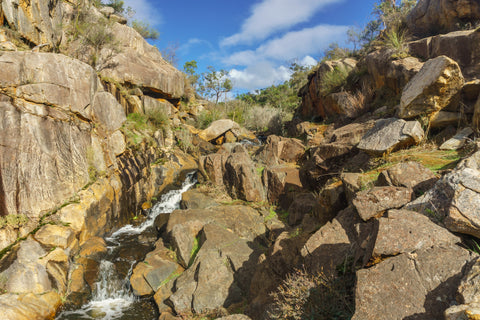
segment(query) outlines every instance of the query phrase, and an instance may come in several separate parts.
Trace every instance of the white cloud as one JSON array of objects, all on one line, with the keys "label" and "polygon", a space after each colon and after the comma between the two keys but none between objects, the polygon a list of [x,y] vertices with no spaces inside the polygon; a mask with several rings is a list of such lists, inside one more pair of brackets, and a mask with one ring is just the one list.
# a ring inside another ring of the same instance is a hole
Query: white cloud
[{"label": "white cloud", "polygon": [[301,66],[310,67],[317,65],[318,61],[312,57],[308,55],[303,58],[303,59],[299,61],[299,63]]},{"label": "white cloud", "polygon": [[233,83],[236,89],[241,89],[252,90],[267,87],[275,83],[282,83],[290,78],[291,72],[287,67],[283,66],[275,67],[272,63],[265,61],[261,61],[249,66],[243,70],[233,69],[229,71],[229,76]]},{"label": "white cloud", "polygon": [[144,21],[152,25],[159,25],[163,23],[163,18],[161,14],[156,7],[152,5],[151,1],[145,0],[124,0],[124,8],[130,7],[136,12],[133,18],[140,21]]},{"label": "white cloud", "polygon": [[252,14],[243,24],[240,32],[222,40],[221,45],[225,46],[241,44],[249,44],[256,40],[263,40],[278,31],[286,30],[295,25],[307,21],[317,12],[329,4],[340,2],[345,0],[264,0],[252,8]]},{"label": "white cloud", "polygon": [[237,52],[224,59],[225,63],[233,65],[249,65],[259,60],[271,59],[284,62],[295,58],[304,57],[308,55],[323,53],[330,43],[337,41],[346,37],[347,26],[320,25],[315,27],[287,33],[281,37],[268,41],[256,49],[255,51],[249,50]]}]

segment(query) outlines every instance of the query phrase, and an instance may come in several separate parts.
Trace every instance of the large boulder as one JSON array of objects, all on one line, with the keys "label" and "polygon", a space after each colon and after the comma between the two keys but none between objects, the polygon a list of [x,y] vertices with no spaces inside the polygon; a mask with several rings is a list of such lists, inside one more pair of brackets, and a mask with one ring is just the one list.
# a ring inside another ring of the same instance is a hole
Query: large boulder
[{"label": "large boulder", "polygon": [[47,293],[39,295],[32,294],[32,293],[16,295],[18,294],[6,294],[0,295],[0,307],[2,311],[2,318],[11,320],[47,319],[54,317],[57,309],[61,304],[61,297],[57,292],[51,291]]},{"label": "large boulder", "polygon": [[122,24],[114,23],[112,27],[112,32],[119,44],[119,51],[112,57],[108,57],[108,63],[107,67],[101,70],[101,75],[123,84],[128,84],[142,88],[145,92],[151,92],[165,99],[179,99],[184,93],[184,81],[183,74],[162,58],[161,54],[157,48],[147,43],[143,37],[134,29]]},{"label": "large boulder", "polygon": [[[256,139],[255,135],[239,125],[239,124],[231,120],[227,119],[221,119],[215,121],[211,123],[209,127],[199,132],[198,135],[202,140],[216,142],[216,140],[228,133],[232,134],[236,138],[234,139],[240,141],[246,139],[254,140]],[[222,144],[225,139],[221,139],[222,143],[216,143],[218,144]]]},{"label": "large boulder", "polygon": [[453,97],[462,89],[464,82],[463,76],[459,66],[455,61],[445,56],[440,56],[426,62],[420,70],[412,79],[403,90],[398,113],[401,118],[412,118],[421,115],[429,115],[439,111],[446,107],[451,102]]},{"label": "large boulder", "polygon": [[241,238],[253,240],[265,232],[265,227],[263,224],[263,219],[253,208],[242,206],[216,206],[205,209],[199,209],[177,210],[171,213],[166,229],[166,231],[172,239],[177,256],[182,266],[188,267],[192,257],[192,251],[195,246],[196,241],[198,246],[198,237],[200,232],[206,224],[213,223],[223,226],[230,229]]},{"label": "large boulder", "polygon": [[392,50],[377,50],[367,55],[365,60],[369,74],[372,75],[374,82],[376,88],[386,87],[392,90],[396,94],[400,94],[405,86],[421,68],[423,64],[420,60],[414,57],[409,57],[401,59],[392,59]]},{"label": "large boulder", "polygon": [[285,163],[297,163],[301,158],[305,152],[305,147],[300,140],[292,138],[287,138],[274,135],[269,135],[264,145],[257,151],[256,155],[256,159],[261,161],[267,165],[275,165]]},{"label": "large boulder", "polygon": [[340,212],[332,221],[327,223],[323,226],[309,238],[301,250],[301,254],[305,261],[305,266],[310,273],[322,272],[329,276],[336,275],[338,265],[345,263],[349,259],[361,256],[361,244],[372,231],[373,224],[363,222],[352,207]]},{"label": "large boulder", "polygon": [[326,160],[346,155],[352,151],[356,145],[360,142],[362,138],[375,124],[372,120],[366,122],[349,124],[341,127],[333,131],[330,136],[327,136],[325,140],[314,149],[314,155],[318,155],[322,160]]},{"label": "large boulder", "polygon": [[480,18],[480,5],[478,1],[472,0],[455,1],[449,0],[420,0],[416,6],[409,14],[407,18],[407,25],[409,29],[414,35],[423,37],[425,36],[448,32],[460,29],[463,26],[474,26]]},{"label": "large boulder", "polygon": [[183,270],[174,260],[174,254],[164,246],[161,240],[157,242],[155,250],[148,253],[145,259],[137,264],[133,270],[130,281],[134,294],[140,296],[150,295],[158,291],[160,287],[170,280],[181,274]]},{"label": "large boulder", "polygon": [[256,261],[258,255],[246,239],[239,237],[235,230],[229,229],[215,222],[207,224],[202,229],[198,251],[191,266],[177,279],[174,292],[169,299],[177,313],[188,313],[192,312],[201,313],[210,312],[222,307],[227,307],[232,304],[241,301],[252,277],[253,270],[252,266]]},{"label": "large boulder", "polygon": [[375,187],[371,189],[359,192],[353,200],[352,203],[362,219],[366,221],[372,218],[382,216],[386,210],[391,209],[399,208],[411,201],[413,192],[411,189],[403,187]]},{"label": "large boulder", "polygon": [[451,247],[436,247],[419,250],[414,253],[404,253],[384,261],[368,269],[362,269],[357,272],[357,281],[355,291],[355,313],[352,319],[356,320],[371,319],[442,319],[443,313],[450,305],[451,301],[455,299],[455,295],[463,275],[463,269],[472,258],[471,252],[457,246]]},{"label": "large boulder", "polygon": [[417,195],[423,193],[432,187],[435,183],[438,180],[433,172],[417,162],[410,161],[400,163],[386,170],[381,172],[377,181],[377,185],[392,186],[412,188]]},{"label": "large boulder", "polygon": [[378,219],[378,229],[376,237],[374,240],[373,250],[371,256],[374,260],[389,256],[394,256],[403,253],[413,252],[418,250],[425,249],[435,246],[452,246],[460,242],[460,238],[454,235],[446,229],[435,224],[427,217],[421,214],[411,211],[403,210],[390,210],[386,216]]},{"label": "large boulder", "polygon": [[374,127],[365,134],[357,146],[357,148],[370,154],[375,156],[379,156],[399,149],[420,143],[424,136],[424,132],[419,122],[417,121],[407,121],[400,119],[391,118],[385,119],[377,120]]},{"label": "large boulder", "polygon": [[476,79],[480,71],[480,31],[478,28],[474,30],[457,31],[446,34],[443,34],[411,42],[409,44],[410,53],[415,56],[426,60],[435,58],[443,55],[448,57],[457,62],[461,69],[464,77],[467,79]]},{"label": "large boulder", "polygon": [[478,220],[478,204],[480,200],[480,152],[476,152],[471,156],[460,162],[456,169],[442,177],[434,186],[423,195],[405,206],[405,209],[412,210],[425,214],[438,221],[442,221],[450,231],[473,235],[480,238],[480,223]]},{"label": "large boulder", "polygon": [[266,199],[260,176],[256,171],[254,163],[247,152],[241,151],[230,154],[225,163],[224,182],[229,194],[234,198],[252,202],[260,202]]}]

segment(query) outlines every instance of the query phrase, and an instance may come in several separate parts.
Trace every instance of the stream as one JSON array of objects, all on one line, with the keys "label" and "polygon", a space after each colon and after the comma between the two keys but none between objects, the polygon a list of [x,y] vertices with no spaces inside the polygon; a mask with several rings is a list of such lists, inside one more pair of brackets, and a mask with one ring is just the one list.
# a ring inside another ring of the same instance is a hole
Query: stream
[{"label": "stream", "polygon": [[129,279],[136,262],[144,259],[145,255],[153,249],[153,245],[158,237],[154,224],[157,217],[162,214],[169,213],[180,207],[181,195],[196,184],[195,172],[188,174],[180,189],[170,191],[162,195],[160,199],[148,212],[146,219],[138,225],[126,225],[114,232],[110,236],[105,237],[108,247],[108,252],[100,263],[99,272],[92,295],[91,300],[80,308],[75,310],[65,310],[56,316],[55,320],[78,320],[83,319],[106,320],[157,320],[159,315],[156,306],[151,298],[145,299],[137,297],[131,292]]}]

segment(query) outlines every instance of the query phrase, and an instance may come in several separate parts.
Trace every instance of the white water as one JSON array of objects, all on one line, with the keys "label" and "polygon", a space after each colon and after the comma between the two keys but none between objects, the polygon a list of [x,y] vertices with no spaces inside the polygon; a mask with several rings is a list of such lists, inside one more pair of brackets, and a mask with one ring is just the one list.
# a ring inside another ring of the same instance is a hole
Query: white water
[{"label": "white water", "polygon": [[[114,263],[107,260],[102,260],[100,264],[99,273],[99,278],[95,285],[95,289],[92,295],[92,299],[78,310],[62,312],[56,319],[82,319],[91,320],[95,319],[108,320],[112,320],[121,318],[126,310],[138,300],[129,289],[129,280],[135,261],[131,261],[131,266],[126,278],[122,280],[118,278]],[[138,226],[128,225],[121,228],[105,239],[113,243],[117,246],[121,245],[120,235],[133,235],[140,234],[148,228],[152,226],[157,216],[164,213],[169,213],[179,208],[182,194],[189,189],[196,183],[195,174],[192,173],[187,175],[186,179],[179,190],[172,190],[161,196],[160,201],[151,208],[145,221]],[[108,248],[112,250],[113,246]]]},{"label": "white water", "polygon": [[137,226],[130,225],[126,225],[113,233],[110,237],[105,237],[106,240],[114,243],[118,243],[118,238],[122,235],[128,234],[129,235],[140,234],[153,225],[157,216],[163,213],[170,213],[176,209],[179,209],[181,198],[183,193],[191,188],[196,182],[195,174],[191,173],[187,175],[186,179],[179,190],[172,190],[161,196],[160,201],[152,207],[149,211],[147,218],[141,225]]}]

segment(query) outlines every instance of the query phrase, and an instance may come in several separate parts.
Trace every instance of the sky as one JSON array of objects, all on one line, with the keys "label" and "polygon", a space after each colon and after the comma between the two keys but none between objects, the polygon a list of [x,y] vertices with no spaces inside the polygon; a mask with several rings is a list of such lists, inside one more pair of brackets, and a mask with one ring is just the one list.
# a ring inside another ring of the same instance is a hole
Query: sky
[{"label": "sky", "polygon": [[223,69],[227,71],[237,93],[256,90],[287,81],[290,75],[289,65],[294,61],[304,65],[315,65],[331,42],[336,42],[341,46],[346,46],[346,32],[349,27],[363,27],[371,18],[371,12],[376,0],[215,0],[124,0],[126,6],[132,7],[136,13],[133,19],[147,22],[160,33],[159,39],[148,41],[162,50],[171,45],[177,46],[176,54],[179,61],[177,68],[182,70],[185,62],[195,60],[198,65],[197,73],[205,72],[208,66],[212,66],[217,70]]}]

